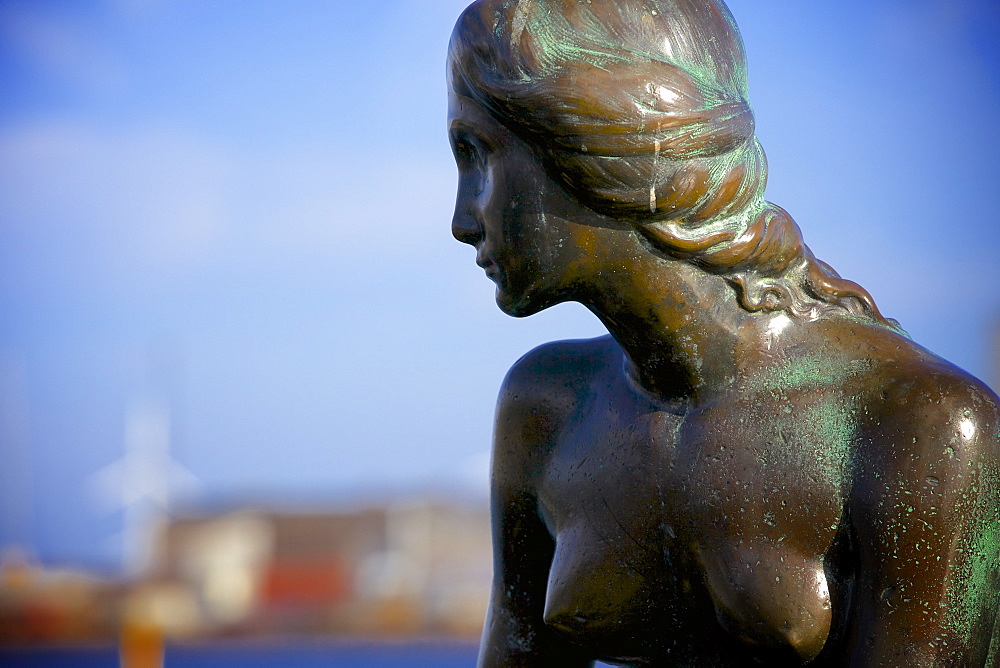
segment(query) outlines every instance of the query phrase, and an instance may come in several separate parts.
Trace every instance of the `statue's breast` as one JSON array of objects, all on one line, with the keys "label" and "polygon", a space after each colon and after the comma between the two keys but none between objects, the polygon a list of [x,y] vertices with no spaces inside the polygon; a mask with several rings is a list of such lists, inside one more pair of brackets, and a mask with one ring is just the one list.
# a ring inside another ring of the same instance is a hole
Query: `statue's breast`
[{"label": "statue's breast", "polygon": [[579,644],[593,648],[603,658],[642,665],[652,656],[664,656],[691,644],[692,616],[713,619],[711,600],[703,593],[694,595],[701,579],[691,551],[674,525],[682,520],[663,494],[671,479],[671,453],[681,417],[667,412],[643,413],[623,427],[608,415],[578,425],[552,456],[539,494],[544,516],[556,543],[549,574],[544,615],[546,623]]},{"label": "statue's breast", "polygon": [[[803,662],[818,655],[829,633],[833,611],[822,559],[839,527],[841,502],[835,475],[826,479],[778,466],[772,459],[780,455],[751,435],[738,444],[720,429],[694,430],[681,416],[652,411],[629,421],[605,414],[572,430],[552,457],[539,495],[545,519],[555,540],[544,611],[546,623],[580,644],[597,647],[605,656],[640,664],[650,656],[718,656],[717,666],[746,660],[748,651]],[[778,438],[782,449],[796,447]]]},{"label": "statue's breast", "polygon": [[807,662],[818,655],[830,634],[833,617],[832,601],[825,563],[844,520],[845,490],[849,488],[848,467],[855,431],[853,414],[842,393],[810,388],[806,391],[783,390],[778,401],[770,394],[745,394],[731,404],[719,403],[685,424],[680,432],[672,468],[680,493],[673,495],[673,505],[683,508],[682,515],[689,519],[690,544],[720,625],[746,645]]}]

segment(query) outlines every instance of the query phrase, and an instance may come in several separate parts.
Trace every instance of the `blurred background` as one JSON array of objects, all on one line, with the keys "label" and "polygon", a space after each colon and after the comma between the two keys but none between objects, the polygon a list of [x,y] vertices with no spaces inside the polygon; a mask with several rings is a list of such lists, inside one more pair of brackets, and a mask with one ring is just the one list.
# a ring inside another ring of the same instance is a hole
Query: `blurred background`
[{"label": "blurred background", "polygon": [[[153,629],[179,640],[303,633],[357,639],[457,638],[455,666],[471,663],[490,576],[486,480],[493,404],[503,373],[522,353],[547,340],[600,335],[600,323],[577,305],[563,305],[523,321],[501,315],[471,250],[449,237],[455,174],[445,134],[445,56],[449,33],[466,0],[223,2],[209,0],[1,0],[0,5],[0,629],[7,645],[106,642],[132,627],[139,646]],[[816,255],[865,286],[918,342],[997,387],[1000,318],[997,148],[1000,144],[1000,6],[993,0],[730,0],[748,51],[752,103],[771,170],[768,198],[792,212]]]}]

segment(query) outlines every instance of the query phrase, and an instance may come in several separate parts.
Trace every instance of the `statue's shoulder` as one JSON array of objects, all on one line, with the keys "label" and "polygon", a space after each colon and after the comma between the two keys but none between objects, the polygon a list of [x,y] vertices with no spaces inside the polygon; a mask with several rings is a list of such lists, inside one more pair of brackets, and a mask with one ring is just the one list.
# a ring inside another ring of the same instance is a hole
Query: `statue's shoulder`
[{"label": "statue's shoulder", "polygon": [[870,377],[865,380],[868,398],[866,409],[873,420],[873,427],[889,440],[894,441],[905,435],[911,442],[915,454],[926,455],[945,453],[950,457],[961,447],[964,461],[1000,464],[1000,399],[986,384],[963,370],[907,339],[897,337],[889,340],[895,345],[884,347],[871,357],[875,360]]},{"label": "statue's shoulder", "polygon": [[551,394],[575,394],[578,390],[583,389],[598,375],[621,369],[622,350],[610,335],[590,339],[555,341],[538,346],[524,355],[511,367],[504,380],[502,393],[513,393],[517,395],[542,399]]},{"label": "statue's shoulder", "polygon": [[965,371],[923,347],[901,332],[871,323],[849,319],[839,319],[824,323],[816,350],[825,351],[825,366],[848,370],[839,381],[851,395],[873,415],[907,415],[907,419],[919,422],[922,417],[939,423],[944,418],[950,419],[957,413],[961,418],[966,411],[992,420],[1000,414],[1000,401],[995,393],[984,383]]},{"label": "statue's shoulder", "polygon": [[622,351],[610,336],[593,339],[553,342],[537,347],[518,360],[509,371],[503,383],[498,401],[496,420],[494,462],[501,464],[502,468],[533,469],[538,457],[545,457],[555,445],[566,424],[579,413],[579,408],[602,378],[613,382],[614,374],[622,369]]}]

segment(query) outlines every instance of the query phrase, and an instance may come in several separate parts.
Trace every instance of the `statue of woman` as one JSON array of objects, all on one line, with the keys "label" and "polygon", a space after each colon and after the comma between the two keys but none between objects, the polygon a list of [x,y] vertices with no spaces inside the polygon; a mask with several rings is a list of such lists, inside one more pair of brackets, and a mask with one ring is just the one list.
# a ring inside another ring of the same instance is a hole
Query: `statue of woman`
[{"label": "statue of woman", "polygon": [[813,256],[787,212],[763,199],[767,168],[748,104],[744,50],[733,19],[721,0],[479,0],[458,21],[450,46],[450,135],[460,174],[453,235],[477,249],[477,262],[495,283],[497,304],[519,318],[567,300],[580,301],[607,326],[609,337],[544,345],[518,360],[503,383],[497,411],[492,471],[495,577],[479,666],[588,666],[593,659],[624,666],[981,666],[989,660],[998,600],[1000,536],[1000,404],[982,383],[912,342],[895,322],[882,316],[867,292]]}]

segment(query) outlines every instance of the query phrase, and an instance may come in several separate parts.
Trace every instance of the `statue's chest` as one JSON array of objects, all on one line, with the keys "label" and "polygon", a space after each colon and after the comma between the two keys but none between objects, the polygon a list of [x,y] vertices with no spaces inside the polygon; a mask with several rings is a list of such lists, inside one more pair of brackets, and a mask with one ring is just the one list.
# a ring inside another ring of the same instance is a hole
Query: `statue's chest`
[{"label": "statue's chest", "polygon": [[[539,493],[543,515],[556,542],[547,588],[545,620],[568,635],[617,650],[608,653],[623,660],[653,653],[696,651],[683,645],[694,635],[722,647],[749,628],[789,624],[788,601],[802,610],[828,610],[830,603],[821,561],[837,530],[842,506],[840,464],[807,461],[818,445],[802,443],[806,436],[789,421],[744,425],[721,416],[709,420],[654,410],[634,412],[610,409],[592,413],[565,433],[549,461]],[[767,610],[766,619],[743,619],[745,610]],[[716,640],[704,629],[724,619]],[[651,623],[661,630],[655,639],[648,638]]]}]

